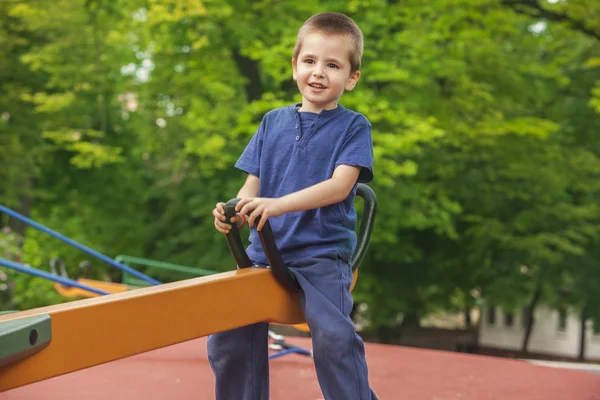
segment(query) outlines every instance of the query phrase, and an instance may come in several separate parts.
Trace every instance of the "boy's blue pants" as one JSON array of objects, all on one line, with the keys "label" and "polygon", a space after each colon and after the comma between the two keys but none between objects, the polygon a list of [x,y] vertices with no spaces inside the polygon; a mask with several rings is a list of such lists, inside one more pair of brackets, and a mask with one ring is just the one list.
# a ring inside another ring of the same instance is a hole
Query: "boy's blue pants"
[{"label": "boy's blue pants", "polygon": [[[350,288],[353,278],[350,266],[335,254],[327,256],[317,257],[296,262],[289,266],[302,288],[301,305],[312,335],[314,362],[320,387],[326,400],[371,400],[377,398],[370,388],[363,341],[357,333],[350,317],[352,302]],[[208,341],[208,358],[216,378],[216,400],[268,400],[269,394],[268,323],[258,323],[209,336]]]}]

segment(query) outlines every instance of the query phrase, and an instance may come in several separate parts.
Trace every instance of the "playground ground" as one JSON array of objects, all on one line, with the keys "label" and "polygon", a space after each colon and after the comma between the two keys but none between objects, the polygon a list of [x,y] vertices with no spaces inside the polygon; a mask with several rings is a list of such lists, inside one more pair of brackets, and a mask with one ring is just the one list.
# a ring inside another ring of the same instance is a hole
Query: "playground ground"
[{"label": "playground ground", "polygon": [[[600,399],[600,373],[538,365],[526,361],[367,343],[367,353],[372,387],[382,400],[553,400],[585,400]],[[162,400],[213,399],[213,380],[206,354],[206,339],[202,338],[109,363],[8,391],[0,394],[1,400],[81,400],[116,400],[127,399]],[[271,360],[271,400],[322,400],[311,358],[293,354]],[[288,342],[310,349],[310,340],[305,338],[289,338]]]}]

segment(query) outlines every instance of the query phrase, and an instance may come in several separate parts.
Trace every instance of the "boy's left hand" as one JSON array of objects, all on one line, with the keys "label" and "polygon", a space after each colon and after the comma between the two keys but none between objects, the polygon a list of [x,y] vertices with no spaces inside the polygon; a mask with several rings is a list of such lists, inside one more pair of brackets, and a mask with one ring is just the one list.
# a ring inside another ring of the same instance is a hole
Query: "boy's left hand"
[{"label": "boy's left hand", "polygon": [[242,217],[247,217],[248,226],[254,226],[255,221],[260,215],[260,220],[256,229],[260,231],[269,217],[274,217],[282,215],[284,212],[280,199],[274,198],[248,197],[250,198],[244,198],[239,201],[236,206],[236,212],[237,210]]}]

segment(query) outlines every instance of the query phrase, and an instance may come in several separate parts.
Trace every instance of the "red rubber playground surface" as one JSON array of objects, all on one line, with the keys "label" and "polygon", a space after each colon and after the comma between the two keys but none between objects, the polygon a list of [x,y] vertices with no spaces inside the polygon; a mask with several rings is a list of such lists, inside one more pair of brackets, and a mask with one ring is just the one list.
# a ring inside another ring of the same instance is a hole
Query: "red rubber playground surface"
[{"label": "red rubber playground surface", "polygon": [[[600,399],[600,374],[534,365],[523,361],[374,344],[367,344],[367,353],[372,387],[382,400],[486,400],[490,399],[513,400],[583,400]],[[0,400],[82,400],[102,400],[138,399],[157,400],[213,399],[213,379],[206,356],[206,339],[198,339],[36,383],[0,394]],[[293,354],[271,360],[271,400],[322,400],[311,358]],[[300,338],[291,338],[286,341],[310,349],[310,340]]]}]

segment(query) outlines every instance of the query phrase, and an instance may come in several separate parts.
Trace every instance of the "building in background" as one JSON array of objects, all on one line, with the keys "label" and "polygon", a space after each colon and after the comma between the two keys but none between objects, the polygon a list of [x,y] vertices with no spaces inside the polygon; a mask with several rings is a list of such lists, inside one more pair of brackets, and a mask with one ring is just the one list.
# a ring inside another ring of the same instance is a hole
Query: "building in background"
[{"label": "building in background", "polygon": [[[565,310],[563,312],[539,305],[534,312],[535,323],[531,333],[528,348],[528,354],[552,358],[560,358],[577,359],[580,353],[581,331],[581,320],[579,315]],[[503,352],[520,352],[526,329],[526,319],[524,310],[518,310],[508,313],[497,307],[487,305],[482,308],[478,344],[481,349]],[[600,361],[600,332],[594,332],[592,321],[588,320],[586,326],[584,359],[588,361]]]}]

